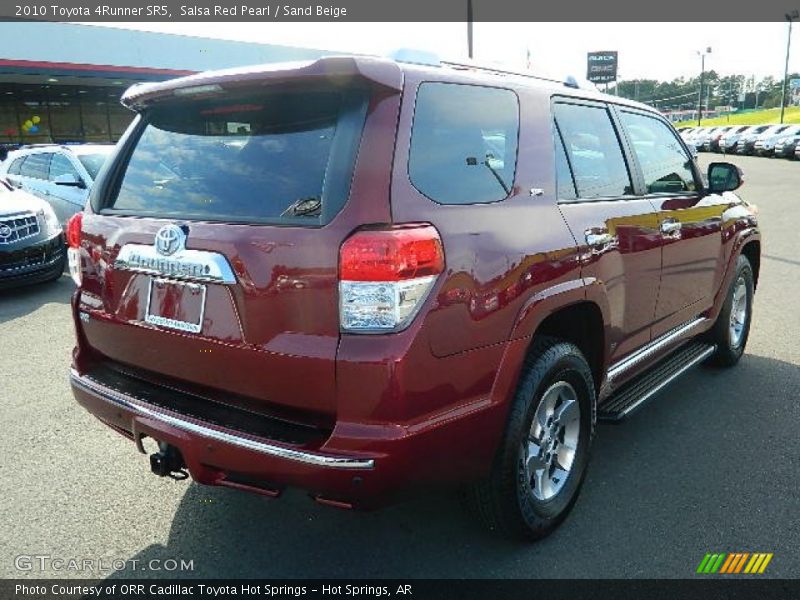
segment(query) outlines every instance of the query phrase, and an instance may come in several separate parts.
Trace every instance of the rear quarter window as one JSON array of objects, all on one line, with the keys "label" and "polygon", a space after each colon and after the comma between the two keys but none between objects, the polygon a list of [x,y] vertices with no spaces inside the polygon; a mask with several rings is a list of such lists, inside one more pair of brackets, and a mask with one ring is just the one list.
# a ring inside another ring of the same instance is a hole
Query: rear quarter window
[{"label": "rear quarter window", "polygon": [[20,175],[23,163],[27,157],[23,156],[16,159],[10,164],[8,170],[8,174],[13,175]]},{"label": "rear quarter window", "polygon": [[409,158],[409,177],[413,185],[427,197],[440,204],[469,204],[497,202],[509,196],[514,180],[516,168],[519,127],[519,108],[517,96],[512,90],[452,83],[424,83],[419,86],[416,99]]}]

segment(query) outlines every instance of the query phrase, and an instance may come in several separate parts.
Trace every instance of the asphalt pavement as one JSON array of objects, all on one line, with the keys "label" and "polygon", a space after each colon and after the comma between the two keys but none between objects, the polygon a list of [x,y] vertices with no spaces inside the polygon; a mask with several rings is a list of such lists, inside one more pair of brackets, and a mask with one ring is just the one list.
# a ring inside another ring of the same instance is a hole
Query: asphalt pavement
[{"label": "asphalt pavement", "polygon": [[[463,513],[454,494],[438,491],[371,514],[318,506],[299,491],[290,491],[277,501],[226,489],[156,478],[149,471],[147,457],[136,452],[134,446],[93,418],[73,401],[67,380],[73,333],[68,300],[73,286],[66,274],[58,282],[0,293],[0,577],[95,577],[99,576],[280,577],[616,578],[691,577],[706,552],[774,552],[765,576],[796,577],[800,566],[800,278],[800,162],[734,156],[746,175],[742,196],[758,204],[764,237],[761,274],[747,355],[731,370],[694,369],[622,425],[600,425],[584,490],[572,514],[554,535],[536,544],[511,543],[483,531]],[[173,571],[172,559],[192,563],[193,570]],[[96,561],[88,570],[68,559]],[[703,165],[720,157],[703,155]]]}]

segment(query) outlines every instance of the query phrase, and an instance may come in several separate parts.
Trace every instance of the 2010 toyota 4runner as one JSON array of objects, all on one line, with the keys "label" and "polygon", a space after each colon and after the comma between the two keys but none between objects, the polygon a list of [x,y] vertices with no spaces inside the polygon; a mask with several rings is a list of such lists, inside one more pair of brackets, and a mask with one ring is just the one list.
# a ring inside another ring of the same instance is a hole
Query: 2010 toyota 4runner
[{"label": "2010 toyota 4runner", "polygon": [[276,496],[286,486],[305,488],[319,502],[345,507],[373,507],[405,490],[426,485],[467,484],[469,503],[488,525],[517,536],[539,538],[554,529],[574,504],[585,473],[596,420],[622,418],[687,368],[702,361],[733,366],[745,348],[759,267],[760,238],[754,209],[731,192],[741,184],[741,172],[727,162],[710,165],[707,183],[673,126],[647,106],[561,82],[467,65],[407,64],[379,58],[329,57],[312,62],[207,73],[129,89],[122,101],[138,114],[98,179],[85,212],[69,223],[71,273],[79,285],[72,300],[77,336],[71,380],[76,399],[90,412],[141,448],[144,437],[159,442],[150,460],[154,473]]}]

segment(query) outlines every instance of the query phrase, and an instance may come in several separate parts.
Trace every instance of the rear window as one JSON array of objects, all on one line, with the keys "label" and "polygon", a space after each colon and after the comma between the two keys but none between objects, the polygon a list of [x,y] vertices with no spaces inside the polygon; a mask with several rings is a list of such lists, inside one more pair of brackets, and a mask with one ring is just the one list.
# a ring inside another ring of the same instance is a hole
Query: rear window
[{"label": "rear window", "polygon": [[346,199],[366,111],[366,93],[357,90],[266,93],[190,102],[155,108],[147,114],[126,165],[106,208],[116,212],[149,216],[242,222],[272,222],[322,225],[340,210]]}]

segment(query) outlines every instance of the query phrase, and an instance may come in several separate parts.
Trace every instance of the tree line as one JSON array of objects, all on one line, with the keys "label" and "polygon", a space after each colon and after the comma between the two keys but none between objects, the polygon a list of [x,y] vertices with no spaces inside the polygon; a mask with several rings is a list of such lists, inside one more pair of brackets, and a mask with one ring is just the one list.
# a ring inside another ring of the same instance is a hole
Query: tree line
[{"label": "tree line", "polygon": [[[780,106],[783,81],[770,76],[760,79],[744,75],[719,76],[713,69],[704,73],[702,105],[712,109],[717,106],[733,106],[739,109],[750,108],[771,108]],[[700,85],[700,75],[690,78],[679,77],[670,81],[661,81],[650,79],[641,79],[621,81],[609,87],[609,93],[646,103],[662,110],[681,110],[697,108]],[[800,79],[800,74],[794,73],[789,75],[788,79]],[[599,84],[602,90],[604,84]]]}]

